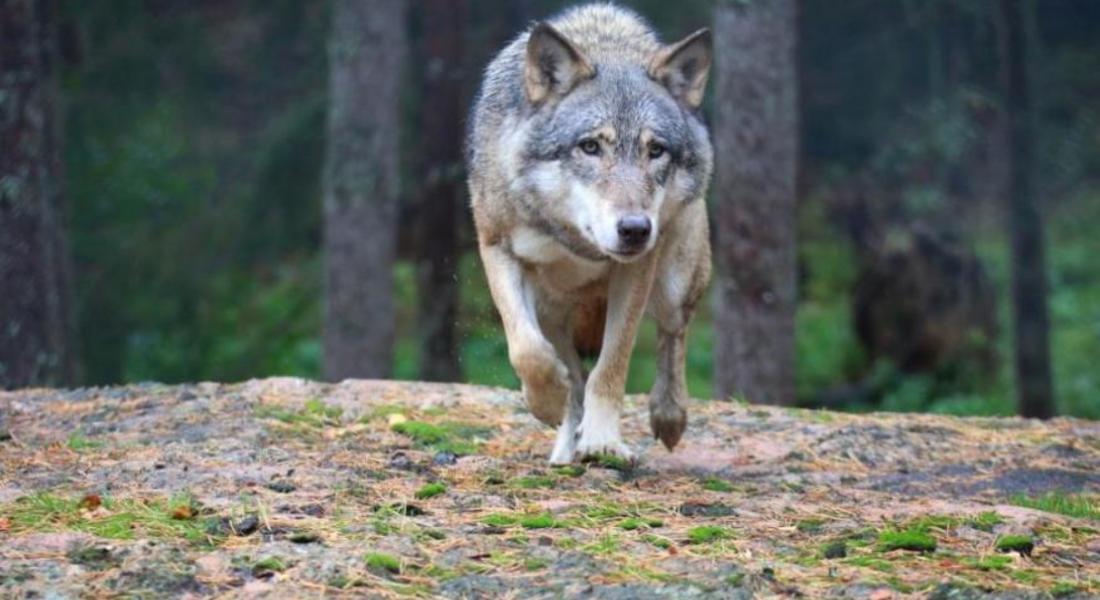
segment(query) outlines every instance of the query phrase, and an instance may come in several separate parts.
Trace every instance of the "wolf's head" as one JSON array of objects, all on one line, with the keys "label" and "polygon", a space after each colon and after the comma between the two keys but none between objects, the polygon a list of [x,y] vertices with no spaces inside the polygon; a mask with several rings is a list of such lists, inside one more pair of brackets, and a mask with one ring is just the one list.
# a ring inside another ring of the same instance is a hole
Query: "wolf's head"
[{"label": "wolf's head", "polygon": [[704,193],[712,159],[708,136],[698,114],[711,61],[710,33],[703,29],[677,43],[656,49],[646,64],[625,60],[592,61],[576,44],[544,22],[532,28],[525,48],[524,91],[531,115],[516,141],[521,159],[513,189],[518,188],[531,216],[540,220],[580,255],[630,262],[654,248],[663,227],[683,204],[697,199]]}]

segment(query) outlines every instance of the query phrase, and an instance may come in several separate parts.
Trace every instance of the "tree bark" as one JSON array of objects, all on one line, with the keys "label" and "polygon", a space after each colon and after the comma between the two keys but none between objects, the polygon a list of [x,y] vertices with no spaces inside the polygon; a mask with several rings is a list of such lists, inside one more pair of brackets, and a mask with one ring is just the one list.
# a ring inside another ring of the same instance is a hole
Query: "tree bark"
[{"label": "tree bark", "polygon": [[422,37],[423,97],[420,114],[420,161],[418,173],[422,178],[419,202],[418,285],[419,301],[420,377],[430,381],[458,381],[461,375],[455,332],[458,308],[458,285],[457,278],[459,233],[463,222],[459,199],[464,196],[462,157],[464,35],[468,8],[466,0],[423,0],[420,5],[423,19]]},{"label": "tree bark", "polygon": [[737,395],[755,403],[790,404],[795,400],[796,224],[796,191],[799,142],[797,64],[797,0],[770,0],[739,3],[719,2],[714,19],[715,59],[715,222],[716,302],[715,393],[721,398]]},{"label": "tree bark", "polygon": [[5,0],[0,3],[0,388],[72,383],[75,375],[70,273],[64,223],[57,108],[56,69],[56,7],[48,0]]},{"label": "tree bark", "polygon": [[1024,20],[1025,0],[1000,0],[997,25],[1001,59],[1001,83],[1007,129],[1009,176],[1007,194],[1011,252],[1016,389],[1019,415],[1027,417],[1048,418],[1055,414],[1049,347],[1048,285],[1044,253],[1043,228],[1043,213],[1038,210],[1033,174],[1033,141],[1027,57],[1028,45]]},{"label": "tree bark", "polygon": [[324,345],[324,376],[330,380],[358,377],[377,378],[391,374],[394,340],[393,271],[396,249],[401,68],[406,51],[404,2],[400,0],[334,0],[329,55],[330,78],[324,187],[324,262],[325,284]]}]

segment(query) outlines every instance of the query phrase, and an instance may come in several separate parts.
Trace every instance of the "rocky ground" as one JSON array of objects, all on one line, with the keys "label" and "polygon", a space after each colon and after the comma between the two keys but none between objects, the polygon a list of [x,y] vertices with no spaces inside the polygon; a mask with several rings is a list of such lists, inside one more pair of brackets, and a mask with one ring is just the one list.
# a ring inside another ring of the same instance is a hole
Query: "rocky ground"
[{"label": "rocky ground", "polygon": [[1042,423],[1013,419],[963,419],[918,415],[854,415],[708,402],[695,403],[686,439],[672,455],[647,436],[643,401],[631,401],[623,429],[642,456],[637,468],[613,463],[553,469],[544,464],[554,434],[525,413],[515,392],[468,386],[361,381],[329,386],[290,378],[242,383],[0,392],[0,597],[295,597],[338,596],[679,598],[806,597],[1100,597],[1100,423],[1063,419]]}]

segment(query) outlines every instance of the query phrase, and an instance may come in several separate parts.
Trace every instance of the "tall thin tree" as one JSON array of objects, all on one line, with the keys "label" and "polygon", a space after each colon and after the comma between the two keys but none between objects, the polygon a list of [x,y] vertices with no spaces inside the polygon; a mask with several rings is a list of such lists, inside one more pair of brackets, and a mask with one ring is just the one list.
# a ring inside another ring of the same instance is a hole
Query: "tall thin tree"
[{"label": "tall thin tree", "polygon": [[393,275],[396,247],[401,69],[406,52],[404,0],[333,0],[329,63],[330,75],[324,191],[324,273],[325,277],[324,376],[331,380],[353,377],[385,377],[391,373],[394,340]]},{"label": "tall thin tree", "polygon": [[997,22],[1001,67],[1000,75],[1007,137],[1008,179],[1008,227],[1010,232],[1016,387],[1019,414],[1026,417],[1049,418],[1055,414],[1049,346],[1049,323],[1047,270],[1044,256],[1043,213],[1038,210],[1033,172],[1033,142],[1031,104],[1028,71],[1029,42],[1027,38],[1024,13],[1027,0],[999,0]]},{"label": "tall thin tree", "polygon": [[56,8],[50,0],[3,0],[0,4],[0,388],[71,382],[74,372],[69,265],[63,215],[56,81]]},{"label": "tall thin tree", "polygon": [[797,29],[797,0],[770,0],[766,1],[717,3],[714,16],[715,63],[714,120],[715,164],[715,222],[716,304],[715,391],[718,398],[737,394],[753,402],[788,405],[795,400],[796,220],[796,183],[799,148],[798,83],[796,59]]},{"label": "tall thin tree", "polygon": [[435,381],[455,381],[461,376],[455,333],[458,305],[458,243],[462,223],[459,199],[464,196],[462,166],[464,34],[466,30],[468,6],[466,0],[423,0],[419,5],[422,18],[421,62],[424,66],[422,88],[423,99],[420,110],[420,144],[418,172],[421,177],[418,218],[419,335],[421,342],[420,378]]}]

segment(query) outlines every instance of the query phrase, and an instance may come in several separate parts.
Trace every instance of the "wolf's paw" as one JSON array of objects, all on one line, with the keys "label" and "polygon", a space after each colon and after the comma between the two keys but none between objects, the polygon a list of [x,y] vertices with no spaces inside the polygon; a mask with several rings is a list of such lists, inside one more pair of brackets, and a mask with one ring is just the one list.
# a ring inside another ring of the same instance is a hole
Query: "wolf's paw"
[{"label": "wolf's paw", "polygon": [[651,428],[655,438],[659,439],[669,451],[675,448],[681,438],[686,427],[687,419],[687,411],[677,402],[665,399],[650,402],[650,420]]},{"label": "wolf's paw", "polygon": [[571,389],[568,369],[557,357],[552,348],[547,343],[544,348],[531,349],[512,356],[512,363],[522,382],[523,395],[529,409],[536,418],[549,425],[556,426],[562,421],[565,406]]}]

